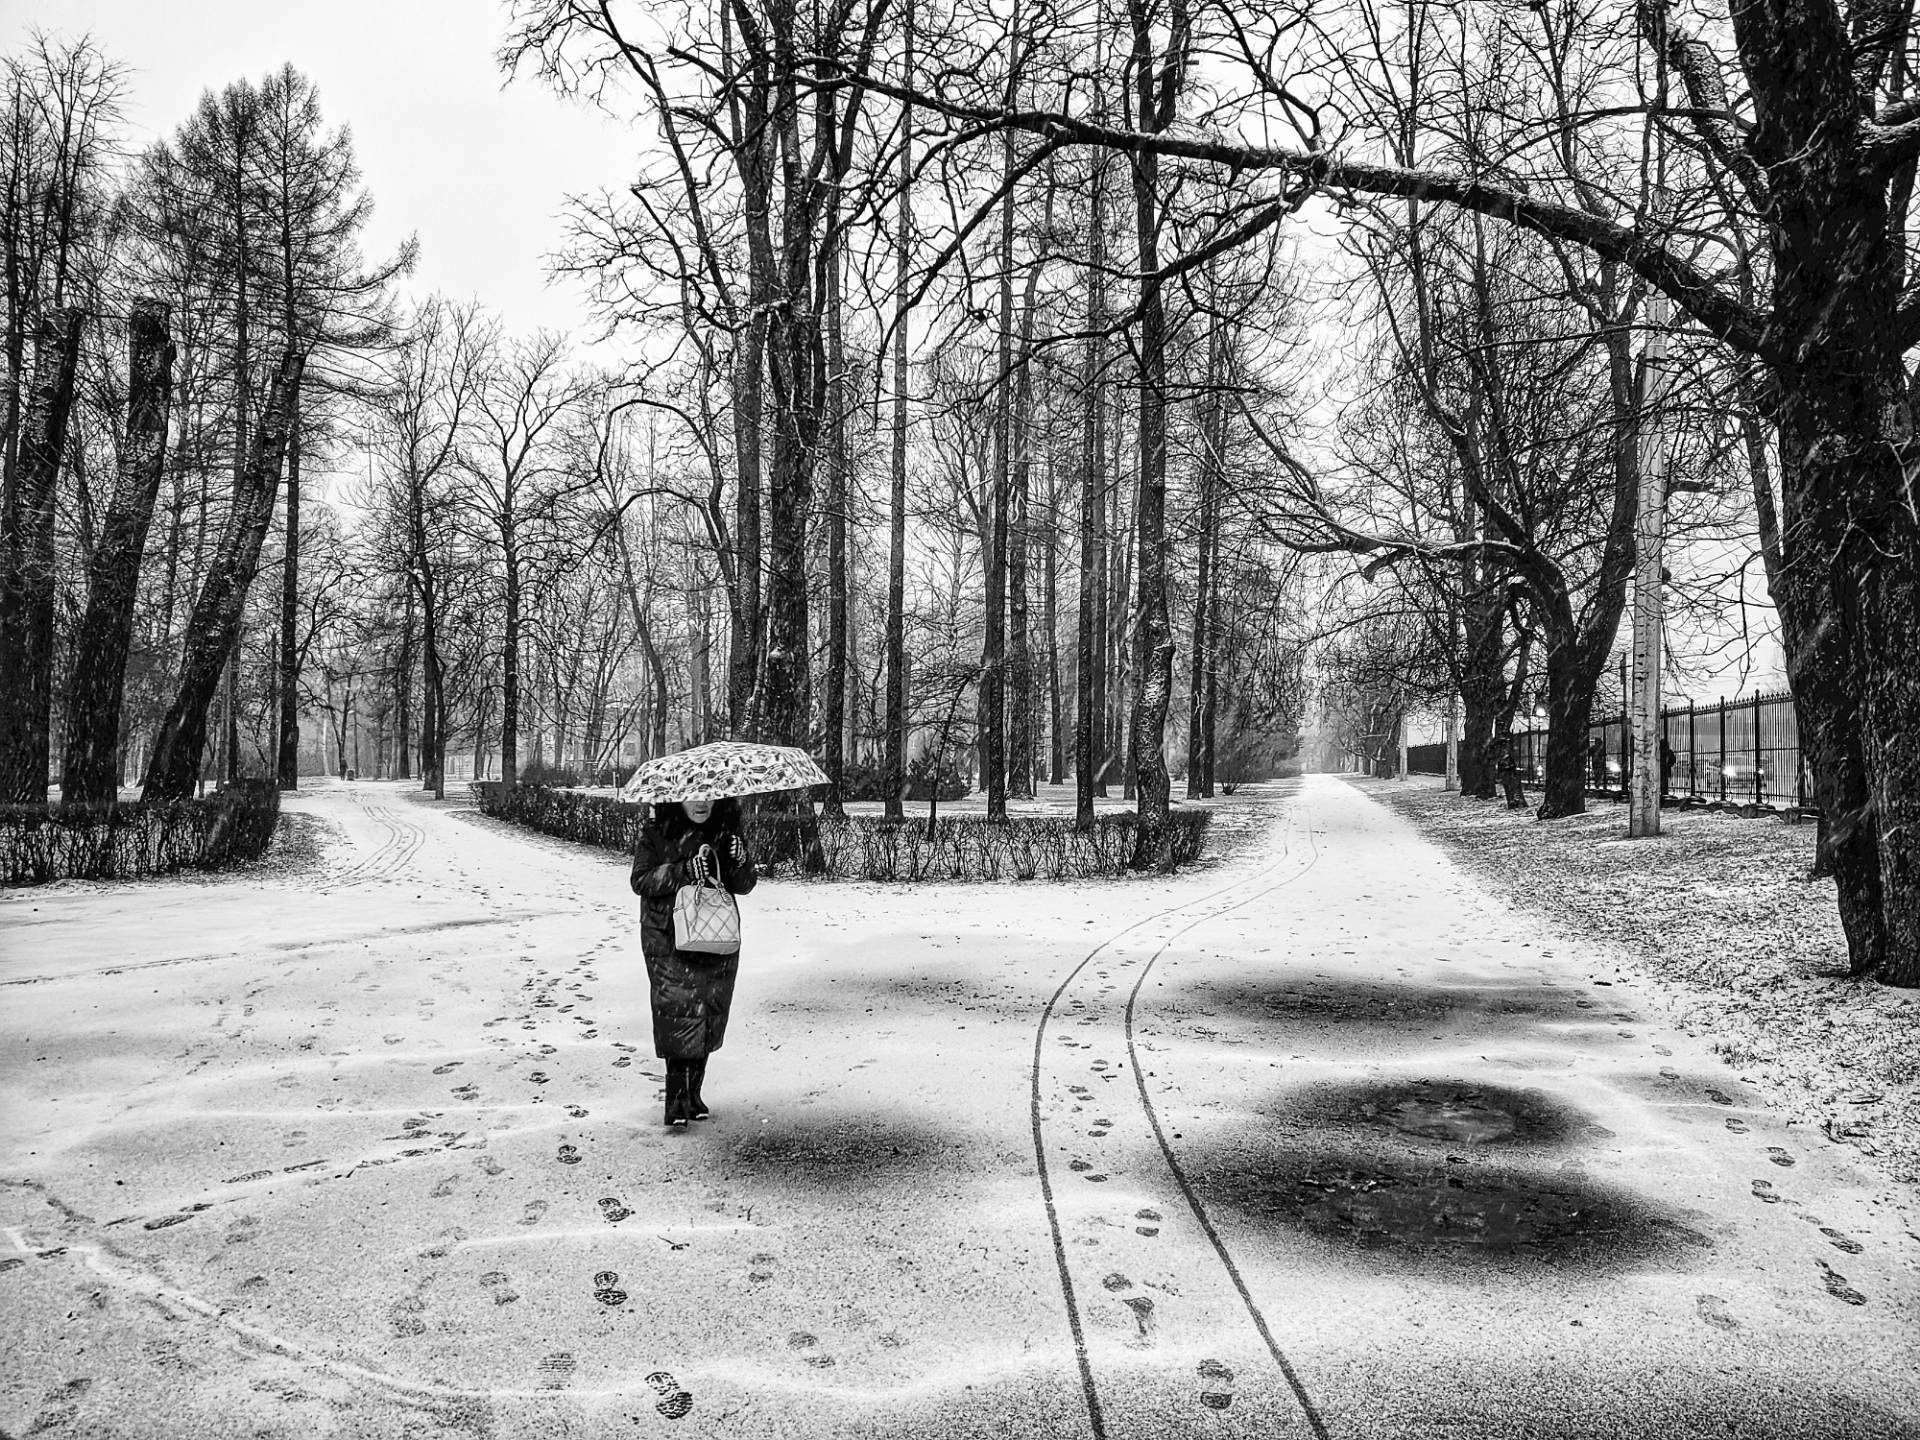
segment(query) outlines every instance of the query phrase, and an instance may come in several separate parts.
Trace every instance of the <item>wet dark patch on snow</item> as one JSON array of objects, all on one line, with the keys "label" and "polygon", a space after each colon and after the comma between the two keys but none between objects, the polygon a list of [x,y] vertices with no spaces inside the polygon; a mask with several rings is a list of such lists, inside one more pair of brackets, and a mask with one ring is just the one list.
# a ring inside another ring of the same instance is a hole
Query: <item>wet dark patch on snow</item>
[{"label": "wet dark patch on snow", "polygon": [[1688,1254],[1711,1248],[1713,1241],[1680,1216],[1621,1189],[1599,1183],[1575,1167],[1531,1166],[1377,1146],[1296,1148],[1289,1140],[1271,1146],[1182,1156],[1195,1190],[1208,1207],[1231,1209],[1249,1223],[1311,1234],[1343,1248],[1376,1252],[1409,1262],[1471,1265],[1503,1258],[1551,1264],[1606,1264]]},{"label": "wet dark patch on snow", "polygon": [[1449,1078],[1414,1078],[1317,1085],[1284,1094],[1261,1109],[1267,1126],[1187,1142],[1180,1159],[1203,1203],[1232,1210],[1256,1225],[1305,1232],[1342,1247],[1382,1253],[1411,1262],[1469,1265],[1503,1260],[1600,1265],[1698,1253],[1714,1243],[1694,1222],[1699,1218],[1593,1177],[1577,1157],[1581,1143],[1610,1137],[1589,1115],[1544,1092]]},{"label": "wet dark patch on snow", "polygon": [[1447,1146],[1523,1148],[1608,1139],[1612,1134],[1586,1113],[1541,1091],[1457,1078],[1418,1078],[1406,1080],[1364,1080],[1309,1087],[1286,1095],[1266,1109],[1277,1118],[1325,1130],[1328,1126],[1372,1133],[1392,1139]]},{"label": "wet dark patch on snow", "polygon": [[1280,975],[1224,984],[1198,983],[1154,1003],[1155,1016],[1173,1021],[1201,1016],[1318,1029],[1331,1025],[1406,1028],[1439,1024],[1523,1028],[1542,1022],[1593,1020],[1594,1015],[1577,1004],[1585,996],[1576,987],[1538,985],[1446,986]]},{"label": "wet dark patch on snow", "polygon": [[837,1189],[898,1183],[936,1171],[951,1175],[967,1144],[953,1133],[932,1125],[858,1115],[830,1115],[817,1117],[777,1116],[771,1123],[728,1139],[726,1167],[744,1180],[771,1184]]}]

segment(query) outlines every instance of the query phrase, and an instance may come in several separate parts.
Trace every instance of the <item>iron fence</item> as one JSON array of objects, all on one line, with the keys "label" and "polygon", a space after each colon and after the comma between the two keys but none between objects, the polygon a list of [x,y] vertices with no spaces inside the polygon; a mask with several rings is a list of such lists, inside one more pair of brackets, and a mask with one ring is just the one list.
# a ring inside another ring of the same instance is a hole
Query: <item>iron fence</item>
[{"label": "iron fence", "polygon": [[[1700,707],[1692,702],[1662,711],[1662,733],[1667,746],[1662,792],[1676,798],[1715,803],[1810,807],[1809,781],[1799,744],[1791,693],[1777,692]],[[1585,754],[1589,790],[1600,793],[1624,793],[1630,779],[1632,762],[1626,717],[1618,715],[1590,723]],[[1542,727],[1514,732],[1515,757],[1523,772],[1536,783],[1543,779],[1547,731]],[[1414,773],[1444,773],[1445,745],[1409,746],[1409,770]]]}]

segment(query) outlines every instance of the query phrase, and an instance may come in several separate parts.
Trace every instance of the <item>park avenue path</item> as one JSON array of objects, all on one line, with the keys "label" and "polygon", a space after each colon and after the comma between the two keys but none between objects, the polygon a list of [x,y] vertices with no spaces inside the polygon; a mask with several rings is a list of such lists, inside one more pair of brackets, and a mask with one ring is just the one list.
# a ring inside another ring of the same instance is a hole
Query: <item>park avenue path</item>
[{"label": "park avenue path", "polygon": [[709,1071],[710,1122],[665,1133],[625,864],[378,783],[324,784],[291,800],[333,836],[315,863],[229,878],[47,887],[0,894],[0,1434],[15,1437],[767,1437],[1592,1437],[1920,1437],[1920,1212],[1854,1154],[1771,1114],[1701,1037],[1674,1032],[1628,973],[1502,904],[1356,785],[1313,776],[1233,798],[1258,813],[1251,843],[1178,876],[1072,886],[764,883],[750,899],[734,1030]]}]

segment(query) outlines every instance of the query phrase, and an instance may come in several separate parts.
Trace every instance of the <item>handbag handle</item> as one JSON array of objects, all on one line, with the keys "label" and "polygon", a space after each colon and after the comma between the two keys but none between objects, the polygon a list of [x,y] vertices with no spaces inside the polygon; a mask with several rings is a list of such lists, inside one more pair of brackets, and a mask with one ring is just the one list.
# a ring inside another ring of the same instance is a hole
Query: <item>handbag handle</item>
[{"label": "handbag handle", "polygon": [[717,890],[724,889],[720,878],[718,854],[710,843],[703,842],[696,852],[695,858],[704,860],[703,867],[706,879],[694,882],[698,885],[704,885]]}]

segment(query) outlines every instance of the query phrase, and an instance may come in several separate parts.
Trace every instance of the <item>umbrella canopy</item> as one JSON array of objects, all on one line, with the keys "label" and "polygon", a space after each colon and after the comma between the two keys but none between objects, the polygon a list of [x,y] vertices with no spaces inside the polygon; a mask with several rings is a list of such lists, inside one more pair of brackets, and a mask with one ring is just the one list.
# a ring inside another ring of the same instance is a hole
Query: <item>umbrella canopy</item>
[{"label": "umbrella canopy", "polygon": [[828,783],[828,777],[803,749],[737,741],[718,741],[647,761],[638,768],[619,794],[622,800],[656,802],[713,799],[804,788]]}]

